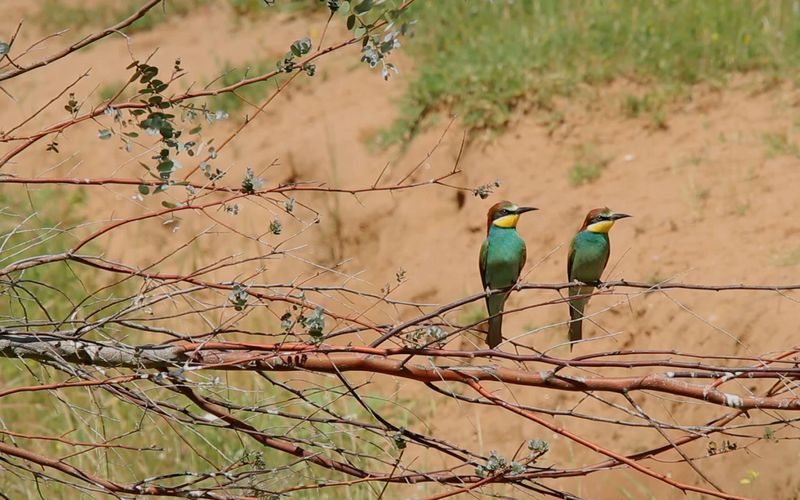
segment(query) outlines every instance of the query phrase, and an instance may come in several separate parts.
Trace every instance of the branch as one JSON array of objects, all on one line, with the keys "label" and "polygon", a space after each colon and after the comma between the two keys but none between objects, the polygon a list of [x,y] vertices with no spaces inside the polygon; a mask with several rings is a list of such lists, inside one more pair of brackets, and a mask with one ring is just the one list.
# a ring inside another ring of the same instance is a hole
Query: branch
[{"label": "branch", "polygon": [[665,475],[652,470],[624,456],[600,446],[584,438],[553,424],[533,413],[516,407],[493,395],[473,379],[466,383],[484,397],[494,402],[500,406],[524,417],[583,446],[629,466],[638,471],[668,484],[684,492],[692,491],[720,498],[747,500],[746,497],[742,497],[719,492],[676,481]]},{"label": "branch", "polygon": [[19,75],[49,64],[65,57],[72,53],[81,49],[106,37],[127,27],[145,15],[149,10],[163,0],[150,0],[126,19],[93,35],[89,36],[78,42],[47,58],[26,66],[20,66],[15,69],[0,74],[0,82],[13,78]]},{"label": "branch", "polygon": [[[0,335],[0,356],[12,358],[28,358],[44,361],[60,360],[81,365],[136,369],[179,370],[199,370],[306,371],[333,374],[348,371],[380,374],[429,383],[482,381],[497,382],[513,386],[539,387],[572,392],[598,391],[624,394],[636,391],[652,391],[675,395],[741,410],[760,409],[800,410],[800,397],[761,397],[728,393],[707,385],[693,384],[676,379],[671,373],[624,377],[576,377],[547,372],[513,369],[495,365],[453,366],[412,364],[383,355],[337,352],[317,352],[318,347],[307,344],[265,344],[259,349],[242,350],[238,344],[212,343],[159,346],[146,345],[134,346],[66,339],[53,336],[5,333]],[[750,370],[748,377],[781,379],[800,376],[800,369],[770,370],[754,368]],[[338,349],[353,350],[346,347]]]},{"label": "branch", "polygon": [[[97,117],[104,113],[107,106],[103,105],[97,107],[86,113],[61,122],[23,138],[1,138],[0,142],[5,142],[23,140],[21,144],[0,158],[0,169],[13,158],[39,140],[51,134],[59,133],[74,125]],[[209,97],[232,92],[242,87],[260,82],[265,82],[285,72],[281,69],[277,69],[270,72],[243,80],[225,87],[215,89],[196,91],[189,91],[164,100],[165,103],[175,104],[187,100],[204,97]],[[302,71],[302,67],[330,53],[361,41],[364,37],[353,37],[316,52],[297,62],[295,72],[298,73]],[[145,109],[150,105],[145,102],[129,102],[116,104],[112,107],[117,110]],[[388,21],[384,20],[376,23],[368,34],[373,32],[386,25]],[[415,0],[407,0],[395,10],[400,11],[407,9]],[[150,3],[155,4],[162,0],[151,0]],[[16,73],[17,70],[3,74]],[[41,65],[48,63],[44,61]]]}]

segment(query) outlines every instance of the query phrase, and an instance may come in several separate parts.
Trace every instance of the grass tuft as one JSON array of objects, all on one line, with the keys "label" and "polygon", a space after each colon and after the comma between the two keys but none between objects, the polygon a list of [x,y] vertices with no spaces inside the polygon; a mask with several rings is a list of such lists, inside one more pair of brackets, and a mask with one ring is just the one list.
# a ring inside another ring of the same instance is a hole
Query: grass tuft
[{"label": "grass tuft", "polygon": [[597,150],[596,146],[590,144],[579,146],[576,152],[577,160],[568,171],[568,178],[571,185],[575,187],[594,182],[599,179],[603,171],[611,161],[610,157],[604,156]]},{"label": "grass tuft", "polygon": [[800,159],[800,146],[796,143],[792,141],[788,133],[784,131],[766,133],[762,137],[763,141],[767,149],[767,157],[772,158],[782,156],[794,156]]}]

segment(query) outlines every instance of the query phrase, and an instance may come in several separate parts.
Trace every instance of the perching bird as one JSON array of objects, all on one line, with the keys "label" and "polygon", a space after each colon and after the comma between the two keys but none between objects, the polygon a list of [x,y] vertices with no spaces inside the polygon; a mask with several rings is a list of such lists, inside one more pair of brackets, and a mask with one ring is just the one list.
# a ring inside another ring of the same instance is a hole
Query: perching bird
[{"label": "perching bird", "polygon": [[[520,207],[508,201],[502,201],[489,208],[487,219],[487,236],[480,249],[479,266],[484,290],[506,289],[515,285],[526,260],[526,245],[515,230],[520,214],[537,209],[532,207]],[[486,300],[489,319],[489,329],[487,341],[490,348],[494,348],[502,342],[502,311],[510,290],[487,296]]]},{"label": "perching bird", "polygon": [[[632,216],[626,214],[616,213],[605,207],[591,210],[587,215],[581,228],[571,242],[568,259],[567,272],[569,282],[577,280],[591,286],[570,286],[568,296],[585,295],[591,294],[594,287],[600,284],[600,279],[608,261],[610,252],[610,244],[608,233],[616,220]],[[569,341],[573,342],[582,339],[582,320],[585,307],[589,299],[588,297],[569,301],[570,308]]]}]

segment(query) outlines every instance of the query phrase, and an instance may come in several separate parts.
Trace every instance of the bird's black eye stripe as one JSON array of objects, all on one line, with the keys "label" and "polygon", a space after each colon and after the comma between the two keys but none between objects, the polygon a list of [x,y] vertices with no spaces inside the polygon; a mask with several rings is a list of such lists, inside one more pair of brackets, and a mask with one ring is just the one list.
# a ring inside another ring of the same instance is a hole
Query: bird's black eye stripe
[{"label": "bird's black eye stripe", "polygon": [[611,216],[602,214],[596,216],[591,220],[591,224],[597,223],[599,222],[612,220]]}]

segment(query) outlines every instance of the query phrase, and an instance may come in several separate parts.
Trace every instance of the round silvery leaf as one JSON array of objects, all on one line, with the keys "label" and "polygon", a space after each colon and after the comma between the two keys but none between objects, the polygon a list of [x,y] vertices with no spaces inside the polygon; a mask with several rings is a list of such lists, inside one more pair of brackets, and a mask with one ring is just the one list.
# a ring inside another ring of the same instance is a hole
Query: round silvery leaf
[{"label": "round silvery leaf", "polygon": [[3,56],[9,53],[10,49],[10,45],[9,44],[4,42],[0,42],[0,56]]}]

